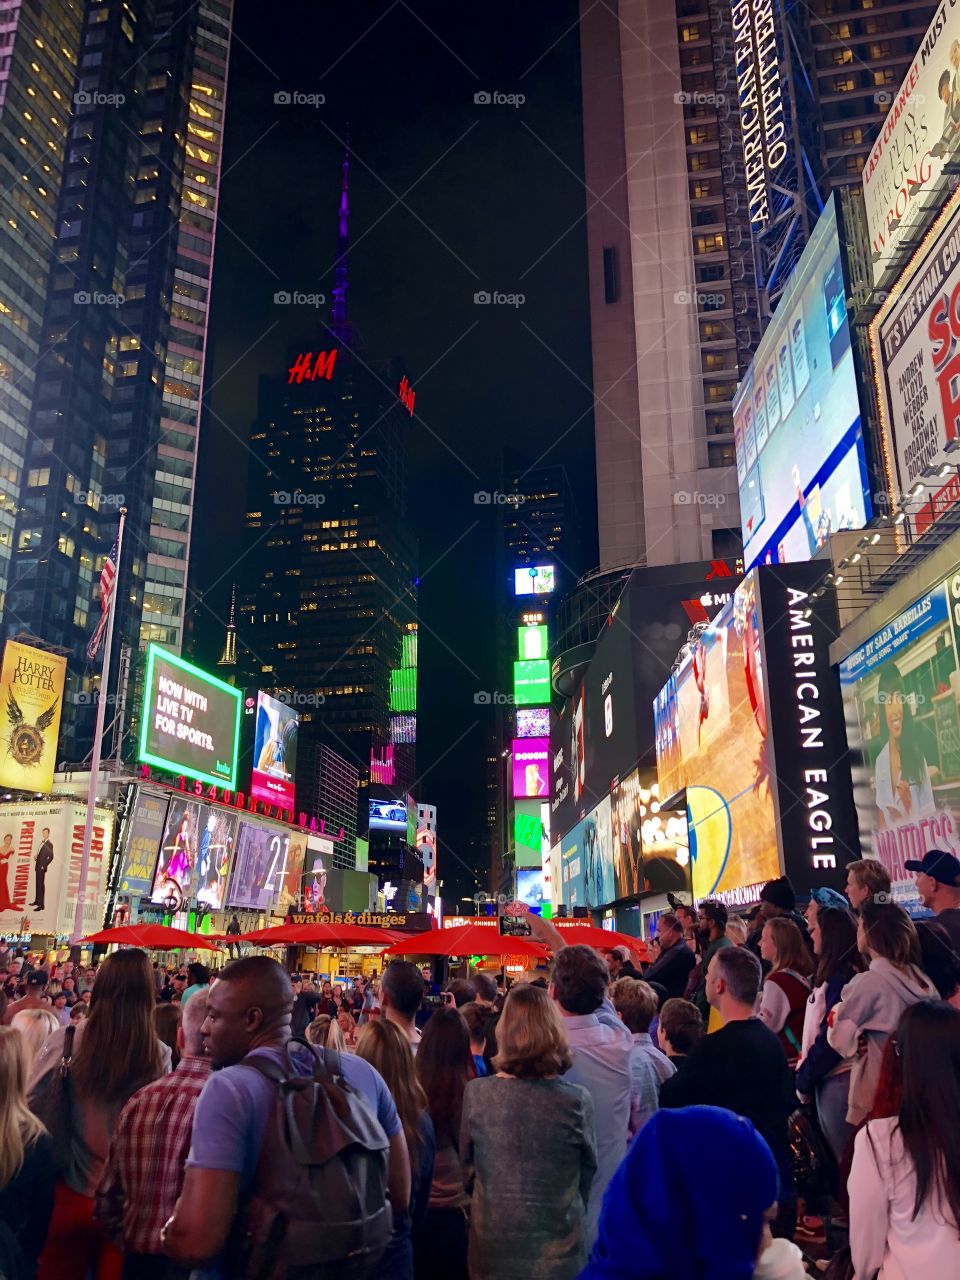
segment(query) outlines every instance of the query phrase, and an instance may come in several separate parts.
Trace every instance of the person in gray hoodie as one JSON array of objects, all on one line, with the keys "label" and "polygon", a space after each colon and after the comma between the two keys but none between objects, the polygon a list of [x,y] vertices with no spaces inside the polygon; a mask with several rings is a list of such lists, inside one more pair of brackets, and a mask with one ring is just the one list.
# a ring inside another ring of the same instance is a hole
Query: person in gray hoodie
[{"label": "person in gray hoodie", "polygon": [[860,919],[857,938],[859,950],[869,959],[868,970],[852,978],[843,989],[838,1003],[831,1012],[827,1034],[828,1044],[844,1058],[855,1059],[850,1074],[847,1122],[856,1126],[869,1115],[874,1102],[885,1044],[897,1027],[905,1009],[923,999],[937,999],[936,989],[920,968],[921,956],[917,931],[909,915],[894,903],[874,903],[864,904]]}]

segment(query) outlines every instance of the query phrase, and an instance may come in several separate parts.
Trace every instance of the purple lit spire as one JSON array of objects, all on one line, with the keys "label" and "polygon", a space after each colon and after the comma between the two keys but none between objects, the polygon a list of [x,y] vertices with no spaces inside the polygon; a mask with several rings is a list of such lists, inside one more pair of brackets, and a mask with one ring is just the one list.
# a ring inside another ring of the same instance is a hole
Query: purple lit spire
[{"label": "purple lit spire", "polygon": [[338,224],[338,249],[335,270],[335,282],[333,290],[332,321],[331,327],[334,334],[344,343],[349,341],[350,331],[347,314],[348,265],[349,236],[348,232],[349,212],[348,196],[350,155],[349,150],[349,126],[346,133],[345,149],[342,167],[342,180]]}]

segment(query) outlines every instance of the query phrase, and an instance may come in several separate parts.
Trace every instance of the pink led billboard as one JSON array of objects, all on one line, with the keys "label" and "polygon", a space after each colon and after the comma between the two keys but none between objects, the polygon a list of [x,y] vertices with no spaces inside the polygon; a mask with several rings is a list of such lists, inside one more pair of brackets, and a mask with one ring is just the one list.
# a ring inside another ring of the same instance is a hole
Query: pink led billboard
[{"label": "pink led billboard", "polygon": [[549,793],[549,739],[545,737],[514,739],[512,749],[513,777],[513,794],[515,798],[534,798],[547,797]]}]

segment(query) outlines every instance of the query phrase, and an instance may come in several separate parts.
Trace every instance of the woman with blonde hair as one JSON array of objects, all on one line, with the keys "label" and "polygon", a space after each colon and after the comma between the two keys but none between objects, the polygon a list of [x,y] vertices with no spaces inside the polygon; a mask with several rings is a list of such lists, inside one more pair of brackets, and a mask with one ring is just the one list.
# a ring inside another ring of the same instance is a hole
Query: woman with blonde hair
[{"label": "woman with blonde hair", "polygon": [[[6,1224],[22,1255],[22,1273],[32,1277],[46,1237],[53,1206],[55,1177],[54,1172],[52,1142],[48,1132],[27,1106],[26,1095],[27,1066],[25,1059],[25,1039],[21,1032],[12,1027],[0,1027],[0,1223]],[[0,1273],[5,1261],[16,1271],[11,1259],[0,1254]]]},{"label": "woman with blonde hair", "polygon": [[352,1014],[344,1008],[337,1014],[337,1022],[343,1037],[344,1047],[347,1052],[353,1052],[357,1043],[358,1034],[356,1021]]},{"label": "woman with blonde hair", "polygon": [[428,1204],[435,1157],[435,1135],[427,1104],[427,1098],[415,1072],[413,1055],[406,1037],[393,1022],[378,1017],[365,1025],[360,1031],[356,1052],[378,1071],[384,1080],[394,1101],[403,1127],[410,1159],[412,1179],[409,1210],[395,1216],[394,1232],[384,1257],[377,1267],[378,1280],[413,1280],[413,1238],[422,1230]]},{"label": "woman with blonde hair", "polygon": [[790,1066],[795,1068],[800,1057],[807,1001],[810,995],[813,963],[801,930],[790,918],[774,917],[764,924],[760,940],[760,957],[773,966],[763,983],[757,1017],[778,1036]]},{"label": "woman with blonde hair", "polygon": [[464,1091],[461,1156],[474,1181],[469,1241],[470,1280],[574,1280],[588,1260],[585,1232],[586,1206],[597,1165],[592,1099],[584,1088],[560,1079],[571,1064],[571,1054],[559,1012],[545,990],[526,984],[515,986],[507,997],[496,1030],[498,1052],[493,1060],[496,1075],[471,1081]]},{"label": "woman with blonde hair", "polygon": [[10,1025],[22,1035],[25,1055],[25,1064],[28,1076],[35,1058],[49,1036],[61,1027],[59,1019],[51,1009],[27,1009],[15,1014]]},{"label": "woman with blonde hair", "polygon": [[[110,1141],[120,1111],[135,1091],[170,1070],[171,1050],[158,1039],[154,1022],[155,988],[153,970],[145,951],[129,948],[109,955],[99,967],[90,1000],[88,1017],[76,1028],[63,1028],[50,1036],[35,1059],[30,1084],[30,1106],[41,1116],[61,1107],[64,1082],[69,1094],[69,1150],[56,1184],[54,1214],[38,1270],[38,1280],[84,1280],[91,1270],[99,1280],[113,1280],[120,1275],[122,1257],[107,1240],[93,1217],[94,1195],[104,1169]],[[70,1035],[74,1036],[66,1082],[61,1079],[60,1067]]]},{"label": "woman with blonde hair", "polygon": [[332,1049],[341,1052],[345,1051],[344,1037],[338,1022],[328,1014],[321,1014],[312,1021],[306,1029],[305,1036],[308,1042],[319,1047]]}]

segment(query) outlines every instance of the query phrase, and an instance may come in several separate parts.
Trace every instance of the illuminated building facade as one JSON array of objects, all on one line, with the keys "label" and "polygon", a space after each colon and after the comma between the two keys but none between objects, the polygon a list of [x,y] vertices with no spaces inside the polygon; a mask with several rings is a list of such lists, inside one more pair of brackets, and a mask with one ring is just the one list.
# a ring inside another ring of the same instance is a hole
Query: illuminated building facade
[{"label": "illuminated building facade", "polygon": [[[93,669],[82,653],[99,616],[98,589],[100,565],[115,539],[120,505],[127,509],[114,661],[118,666],[154,641],[179,652],[183,639],[185,598],[220,172],[233,0],[160,0],[135,6],[120,0],[89,1],[78,13],[76,76],[70,87],[66,147],[53,206],[56,230],[42,314],[40,349],[29,419],[29,438],[4,616],[5,632],[29,630],[72,654],[62,748],[69,759],[81,759],[92,733],[92,700],[76,697],[91,688]],[[139,662],[129,662],[136,683]]]},{"label": "illuminated building facade", "polygon": [[731,398],[831,187],[859,187],[862,164],[936,6],[929,3],[882,4],[874,0],[814,0],[806,6],[777,0],[675,0],[659,7],[642,0],[583,0],[580,25],[601,570],[737,556],[740,526]]}]

